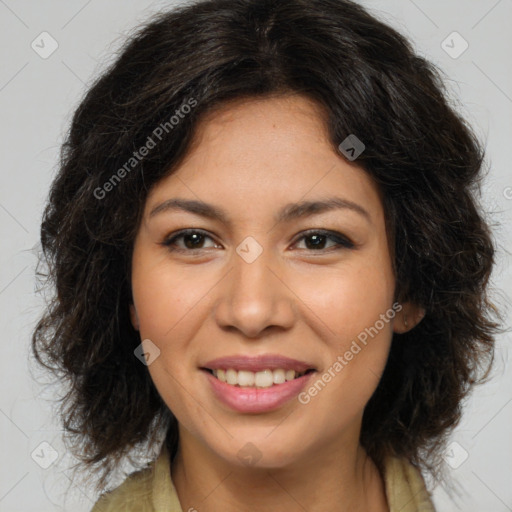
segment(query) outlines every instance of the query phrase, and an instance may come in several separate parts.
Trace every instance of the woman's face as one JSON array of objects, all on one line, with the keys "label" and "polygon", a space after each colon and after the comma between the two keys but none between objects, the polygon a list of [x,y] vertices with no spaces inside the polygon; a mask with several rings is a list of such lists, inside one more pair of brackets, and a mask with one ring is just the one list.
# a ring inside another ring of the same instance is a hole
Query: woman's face
[{"label": "woman's face", "polygon": [[[318,105],[300,95],[276,98],[237,101],[206,117],[199,126],[194,144],[185,161],[150,191],[134,247],[132,273],[133,304],[131,308],[133,326],[139,329],[145,351],[149,354],[148,368],[157,390],[179,421],[182,442],[188,439],[231,464],[279,467],[310,459],[323,451],[332,453],[358,444],[363,409],[377,386],[388,356],[393,329],[398,330],[400,304],[393,309],[395,284],[386,234],[383,206],[377,188],[365,172],[331,148]],[[292,380],[292,371],[315,370]],[[228,382],[221,382],[223,370],[227,370]],[[312,204],[329,202],[331,208]],[[193,231],[177,236],[184,229]],[[221,370],[215,377],[210,370]]]}]

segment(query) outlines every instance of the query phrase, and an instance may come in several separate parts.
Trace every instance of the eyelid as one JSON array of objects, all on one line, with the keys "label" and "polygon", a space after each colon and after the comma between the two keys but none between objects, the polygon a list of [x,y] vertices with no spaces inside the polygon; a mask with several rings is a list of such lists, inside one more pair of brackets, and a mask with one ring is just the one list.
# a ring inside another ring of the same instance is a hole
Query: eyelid
[{"label": "eyelid", "polygon": [[299,233],[298,237],[294,243],[294,245],[298,242],[307,237],[316,234],[323,236],[337,243],[337,247],[315,251],[313,250],[308,250],[311,252],[316,252],[320,253],[338,249],[341,247],[350,248],[355,248],[356,244],[348,237],[336,231],[333,231],[320,228],[312,228],[305,231]]},{"label": "eyelid", "polygon": [[[206,238],[211,238],[215,243],[219,244],[215,240],[213,236],[211,236],[208,232],[198,228],[186,228],[172,233],[165,237],[161,245],[170,247],[173,242],[177,239],[183,236],[196,233],[200,234]],[[186,252],[192,252],[194,249],[181,249]],[[201,248],[196,250],[202,250]],[[181,250],[179,248],[176,250]]]},{"label": "eyelid", "polygon": [[[309,236],[316,235],[323,236],[337,244],[327,249],[303,249],[311,253],[327,253],[343,249],[352,249],[357,248],[357,244],[353,242],[350,238],[340,232],[319,228],[313,228],[300,232],[291,245],[295,245],[302,240]],[[173,233],[167,236],[161,244],[174,251],[191,253],[195,251],[207,250],[211,248],[184,249],[180,248],[171,248],[173,243],[179,238],[188,234],[200,234],[206,238],[209,238],[217,244],[214,238],[208,232],[198,228],[187,228]]]}]

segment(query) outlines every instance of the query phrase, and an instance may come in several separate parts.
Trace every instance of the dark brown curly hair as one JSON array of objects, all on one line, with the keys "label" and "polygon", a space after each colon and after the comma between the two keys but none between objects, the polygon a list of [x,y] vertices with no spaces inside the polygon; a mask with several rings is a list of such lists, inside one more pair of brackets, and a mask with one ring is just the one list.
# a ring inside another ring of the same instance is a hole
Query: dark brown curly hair
[{"label": "dark brown curly hair", "polygon": [[[334,149],[350,134],[357,134],[367,148],[356,161],[377,184],[382,193],[397,282],[396,300],[410,301],[426,309],[426,317],[413,331],[393,337],[388,363],[376,391],[365,408],[360,442],[378,465],[390,454],[405,457],[418,467],[435,471],[446,436],[461,418],[461,403],[474,383],[488,376],[498,324],[487,290],[495,252],[491,231],[478,205],[484,151],[476,136],[450,103],[439,70],[415,52],[404,37],[350,0],[201,0],[155,16],[126,42],[113,64],[91,86],[75,112],[61,152],[60,169],[53,182],[41,224],[45,282],[55,293],[33,333],[32,346],[37,361],[60,377],[66,386],[60,410],[72,449],[88,469],[98,472],[100,489],[124,457],[147,453],[162,435],[174,455],[178,444],[177,421],[156,391],[146,367],[133,354],[141,339],[129,319],[131,260],[133,245],[148,191],[175,168],[187,152],[199,119],[207,112],[235,99],[300,93],[324,106],[330,138]],[[146,155],[130,161],[161,125],[161,139]],[[178,124],[168,121],[179,114]],[[194,100],[195,108],[183,109]]]}]

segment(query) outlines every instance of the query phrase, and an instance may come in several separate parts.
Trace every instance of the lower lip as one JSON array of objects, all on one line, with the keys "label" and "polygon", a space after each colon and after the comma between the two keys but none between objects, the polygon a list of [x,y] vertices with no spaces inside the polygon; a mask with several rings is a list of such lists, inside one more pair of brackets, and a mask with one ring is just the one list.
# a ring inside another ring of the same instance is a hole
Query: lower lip
[{"label": "lower lip", "polygon": [[281,406],[299,394],[310,378],[315,372],[308,373],[300,377],[284,383],[271,386],[267,388],[243,387],[234,386],[221,381],[207,371],[203,370],[207,377],[217,398],[223,403],[233,409],[243,413],[259,413],[271,411]]}]

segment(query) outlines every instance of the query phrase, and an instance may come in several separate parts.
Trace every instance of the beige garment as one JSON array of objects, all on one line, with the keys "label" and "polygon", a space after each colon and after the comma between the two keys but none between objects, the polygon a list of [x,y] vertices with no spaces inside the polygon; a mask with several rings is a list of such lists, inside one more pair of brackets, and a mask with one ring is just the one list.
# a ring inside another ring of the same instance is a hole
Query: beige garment
[{"label": "beige garment", "polygon": [[[129,475],[123,483],[112,491],[103,495],[97,502],[91,512],[193,512],[194,509],[183,511],[180,504],[176,490],[171,479],[169,454],[164,442],[160,454],[154,463],[147,468]],[[386,461],[384,478],[386,493],[391,512],[435,512],[434,508],[421,475],[418,470],[407,461],[396,458],[390,458]]]}]

